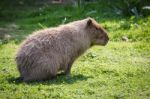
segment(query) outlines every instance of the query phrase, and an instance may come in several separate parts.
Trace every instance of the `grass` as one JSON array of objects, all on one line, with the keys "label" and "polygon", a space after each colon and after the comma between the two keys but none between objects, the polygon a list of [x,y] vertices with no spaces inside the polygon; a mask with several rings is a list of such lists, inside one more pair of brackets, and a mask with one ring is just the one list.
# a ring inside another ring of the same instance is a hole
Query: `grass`
[{"label": "grass", "polygon": [[[3,9],[0,14],[1,15],[0,22],[0,28],[5,30],[6,34],[10,35],[10,39],[3,37],[0,42],[0,99],[20,99],[49,98],[55,98],[68,99],[72,98],[83,99],[89,98],[90,99],[100,98],[105,99],[111,98],[112,99],[122,99],[126,98],[141,99],[148,99],[150,96],[150,31],[150,17],[142,17],[138,18],[134,17],[128,18],[130,17],[119,16],[115,14],[111,8],[106,8],[102,3],[101,5],[95,4],[87,4],[89,5],[79,8],[67,6],[57,6],[29,7],[21,7],[19,10],[19,6],[12,12],[9,10],[12,8]],[[15,80],[19,75],[16,66],[14,59],[16,51],[19,46],[20,42],[33,31],[41,29],[44,27],[58,26],[57,25],[84,18],[90,16],[94,18],[101,24],[106,28],[109,33],[110,41],[107,46],[103,47],[99,46],[95,46],[90,49],[75,62],[72,69],[72,74],[70,78],[60,75],[55,80],[41,82],[27,83],[22,82],[20,83]],[[122,41],[122,36],[127,36],[129,40],[128,42]]]}]

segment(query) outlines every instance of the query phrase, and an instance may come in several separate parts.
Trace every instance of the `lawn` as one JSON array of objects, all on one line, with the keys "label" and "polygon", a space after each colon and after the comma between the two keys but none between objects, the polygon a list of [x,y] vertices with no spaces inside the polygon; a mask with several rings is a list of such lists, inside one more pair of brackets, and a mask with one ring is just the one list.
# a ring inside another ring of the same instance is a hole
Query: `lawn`
[{"label": "lawn", "polygon": [[[47,98],[48,99],[54,98],[59,99],[70,99],[74,98],[81,99],[122,99],[150,99],[150,17],[125,17],[121,15],[117,15],[111,8],[104,7],[104,5],[94,4],[89,4],[89,5],[79,8],[68,6],[52,5],[54,6],[36,6],[14,7],[11,12],[12,7],[9,7],[6,9],[1,10],[0,17],[0,35],[0,99],[41,99]],[[55,79],[50,81],[37,82],[29,83],[19,82],[15,79],[19,76],[19,74],[16,68],[15,60],[14,60],[17,49],[22,40],[27,36],[34,31],[45,28],[49,27],[53,27],[58,25],[85,18],[89,16],[95,18],[109,33],[110,40],[107,46],[95,46],[90,49],[75,62],[73,66],[72,71],[71,77],[60,75]],[[128,41],[122,41],[123,36],[127,37]]]}]

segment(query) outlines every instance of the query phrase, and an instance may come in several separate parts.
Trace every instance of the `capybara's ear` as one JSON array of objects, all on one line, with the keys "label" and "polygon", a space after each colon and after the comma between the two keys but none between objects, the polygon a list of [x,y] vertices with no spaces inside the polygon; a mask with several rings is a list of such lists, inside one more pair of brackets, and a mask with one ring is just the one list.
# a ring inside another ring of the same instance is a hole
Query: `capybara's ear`
[{"label": "capybara's ear", "polygon": [[90,17],[87,22],[87,26],[90,26],[92,23],[92,19]]}]

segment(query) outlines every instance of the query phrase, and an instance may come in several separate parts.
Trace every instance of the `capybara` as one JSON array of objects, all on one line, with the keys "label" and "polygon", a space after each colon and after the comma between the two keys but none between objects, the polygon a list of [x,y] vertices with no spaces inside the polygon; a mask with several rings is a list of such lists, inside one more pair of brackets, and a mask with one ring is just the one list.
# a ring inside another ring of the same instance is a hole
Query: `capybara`
[{"label": "capybara", "polygon": [[39,81],[51,79],[56,77],[58,71],[63,71],[66,75],[70,74],[71,68],[72,65],[75,60],[88,49],[94,45],[106,45],[109,39],[106,31],[92,18],[87,18],[85,19],[76,21],[63,25],[61,25],[57,27],[49,28],[37,31],[30,35],[21,45],[17,53],[16,58],[17,67],[20,73],[20,78],[22,78],[24,82],[33,81]]}]

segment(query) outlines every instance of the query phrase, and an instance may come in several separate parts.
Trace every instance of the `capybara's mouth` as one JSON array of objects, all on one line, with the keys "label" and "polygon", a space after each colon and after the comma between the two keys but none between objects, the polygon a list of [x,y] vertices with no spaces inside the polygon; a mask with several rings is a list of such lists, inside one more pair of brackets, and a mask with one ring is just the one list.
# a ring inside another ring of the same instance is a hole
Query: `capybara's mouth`
[{"label": "capybara's mouth", "polygon": [[109,39],[102,44],[104,46],[106,46],[108,44]]},{"label": "capybara's mouth", "polygon": [[108,42],[104,43],[103,42],[103,46],[106,46]]}]

